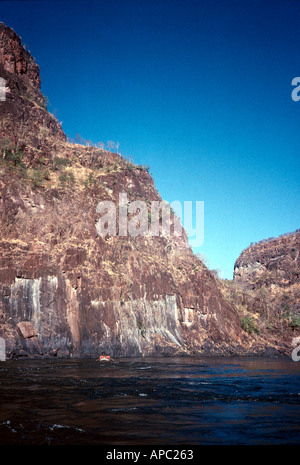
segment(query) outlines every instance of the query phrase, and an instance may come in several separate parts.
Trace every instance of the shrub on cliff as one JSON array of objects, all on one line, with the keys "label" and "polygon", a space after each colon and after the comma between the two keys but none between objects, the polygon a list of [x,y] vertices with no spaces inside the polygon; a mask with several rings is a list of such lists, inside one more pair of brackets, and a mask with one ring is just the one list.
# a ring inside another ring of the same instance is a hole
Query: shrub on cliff
[{"label": "shrub on cliff", "polygon": [[22,162],[23,155],[24,155],[22,151],[18,150],[15,152],[9,152],[6,157],[6,158],[8,161],[12,161],[14,164],[14,166],[20,165]]},{"label": "shrub on cliff", "polygon": [[0,144],[0,148],[2,152],[2,156],[3,160],[10,162],[11,161],[13,162],[14,166],[21,165],[24,155],[23,151],[17,148],[17,150],[14,146],[11,141],[8,137],[4,137],[1,141]]},{"label": "shrub on cliff", "polygon": [[241,325],[243,330],[250,334],[253,333],[259,334],[259,330],[257,325],[252,317],[248,315],[246,315],[241,317]]},{"label": "shrub on cliff", "polygon": [[300,328],[300,316],[299,314],[296,314],[292,315],[289,325],[293,330],[298,329]]},{"label": "shrub on cliff", "polygon": [[42,171],[39,167],[32,170],[31,175],[30,177],[33,183],[33,186],[34,188],[43,186],[43,175]]},{"label": "shrub on cliff", "polygon": [[60,157],[56,157],[53,162],[53,166],[54,170],[59,170],[69,165],[70,165],[70,160],[66,158]]},{"label": "shrub on cliff", "polygon": [[75,179],[74,175],[72,172],[68,172],[64,171],[59,175],[59,180],[61,187],[65,187],[66,186],[71,187],[74,185]]}]

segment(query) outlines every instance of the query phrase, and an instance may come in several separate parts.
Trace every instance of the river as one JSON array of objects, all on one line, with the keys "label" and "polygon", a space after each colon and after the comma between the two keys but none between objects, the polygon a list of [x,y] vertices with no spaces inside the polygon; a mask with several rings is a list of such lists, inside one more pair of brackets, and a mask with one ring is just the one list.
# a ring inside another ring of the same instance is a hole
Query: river
[{"label": "river", "polygon": [[119,359],[109,362],[101,362],[89,359],[10,360],[0,363],[0,444],[53,445],[160,445],[221,445],[300,444],[300,363],[287,358],[147,358],[143,359]]}]

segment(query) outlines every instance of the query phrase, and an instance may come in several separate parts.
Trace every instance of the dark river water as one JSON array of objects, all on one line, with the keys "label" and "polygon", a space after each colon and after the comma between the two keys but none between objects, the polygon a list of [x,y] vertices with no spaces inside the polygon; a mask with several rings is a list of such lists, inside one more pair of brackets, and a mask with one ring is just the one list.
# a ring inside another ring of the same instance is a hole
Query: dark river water
[{"label": "dark river water", "polygon": [[236,358],[158,358],[152,359],[120,359],[109,362],[99,362],[90,359],[80,360],[40,360],[0,362],[0,444],[81,445],[177,445],[300,444],[300,362],[294,362],[290,359]]}]

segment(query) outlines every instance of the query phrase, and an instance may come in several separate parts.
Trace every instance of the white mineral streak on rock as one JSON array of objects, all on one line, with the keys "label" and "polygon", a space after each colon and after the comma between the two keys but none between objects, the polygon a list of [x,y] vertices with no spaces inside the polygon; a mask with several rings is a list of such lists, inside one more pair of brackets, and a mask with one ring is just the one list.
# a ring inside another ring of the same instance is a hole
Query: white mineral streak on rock
[{"label": "white mineral streak on rock", "polygon": [[5,346],[6,348],[5,341],[1,336],[0,338],[0,361],[5,361],[6,359],[6,351]]},{"label": "white mineral streak on rock", "polygon": [[155,301],[149,301],[141,299],[125,302],[121,305],[118,303],[114,303],[113,308],[116,323],[112,331],[112,336],[120,341],[124,347],[135,347],[137,352],[143,353],[145,347],[151,343],[156,335],[162,336],[166,343],[171,343],[181,347],[183,343],[179,322],[175,295],[168,295],[163,299]]},{"label": "white mineral streak on rock", "polygon": [[77,299],[77,295],[76,289],[73,288],[69,280],[67,278],[66,282],[67,312],[67,320],[72,336],[73,343],[75,348],[79,347],[80,343],[80,314],[79,303]]}]

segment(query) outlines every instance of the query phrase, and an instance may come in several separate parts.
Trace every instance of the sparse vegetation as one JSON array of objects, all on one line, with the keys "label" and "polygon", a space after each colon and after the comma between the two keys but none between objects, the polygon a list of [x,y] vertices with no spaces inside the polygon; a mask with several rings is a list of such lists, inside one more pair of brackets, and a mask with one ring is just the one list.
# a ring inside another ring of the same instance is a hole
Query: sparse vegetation
[{"label": "sparse vegetation", "polygon": [[6,154],[6,160],[8,161],[12,161],[14,164],[14,166],[21,165],[24,154],[21,150],[19,150],[12,152],[13,151],[8,151]]},{"label": "sparse vegetation", "polygon": [[[260,240],[256,242],[251,242],[249,246],[250,247],[258,245],[265,244],[272,241],[278,239],[272,236],[268,238]],[[295,231],[285,233],[278,236],[278,238],[283,238],[288,237],[294,234],[298,234],[300,233],[300,229],[296,229]],[[245,248],[244,251],[246,250]]]},{"label": "sparse vegetation", "polygon": [[86,178],[84,182],[84,185],[86,188],[95,186],[97,184],[97,180],[94,176],[94,173],[92,172],[90,172],[88,176]]},{"label": "sparse vegetation", "polygon": [[149,172],[150,168],[149,166],[145,165],[141,164],[143,165],[137,165],[137,169],[144,171],[145,171]]},{"label": "sparse vegetation", "polygon": [[135,167],[136,166],[132,163],[128,162],[125,167],[126,170],[130,172],[134,171]]},{"label": "sparse vegetation", "polygon": [[138,329],[141,331],[141,335],[144,339],[145,337],[146,329],[141,320],[137,320],[137,325]]},{"label": "sparse vegetation", "polygon": [[44,96],[44,100],[38,100],[37,103],[39,106],[45,110],[49,109],[47,108],[49,104],[49,100],[47,96]]},{"label": "sparse vegetation", "polygon": [[43,185],[43,181],[44,177],[41,169],[39,168],[35,168],[33,169],[32,169],[30,178],[31,178],[34,187],[42,187]]},{"label": "sparse vegetation", "polygon": [[2,158],[6,158],[7,155],[11,152],[12,152],[14,147],[13,146],[11,139],[8,137],[3,137],[3,138],[0,142],[0,146],[2,153]]},{"label": "sparse vegetation", "polygon": [[67,166],[71,163],[69,159],[61,157],[58,157],[54,159],[53,163],[53,167],[55,170],[59,170]]},{"label": "sparse vegetation", "polygon": [[32,102],[34,99],[33,95],[27,90],[23,93],[22,97],[26,100]]},{"label": "sparse vegetation", "polygon": [[9,137],[5,137],[1,140],[0,144],[0,148],[2,153],[2,159],[5,161],[9,162],[13,162],[14,166],[20,166],[24,168],[25,166],[22,161],[24,157],[24,151],[19,148],[15,146]]},{"label": "sparse vegetation", "polygon": [[249,315],[245,315],[241,317],[241,325],[243,330],[249,334],[254,333],[258,334],[259,332],[259,330],[254,318]]},{"label": "sparse vegetation", "polygon": [[49,169],[45,169],[43,172],[43,176],[45,180],[49,181],[51,179],[50,174],[50,173]]},{"label": "sparse vegetation", "polygon": [[73,172],[70,172],[62,171],[59,176],[59,180],[61,187],[67,187],[65,186],[71,187],[74,185],[75,179]]},{"label": "sparse vegetation", "polygon": [[291,317],[289,325],[293,330],[298,329],[300,328],[300,314],[293,314]]}]

